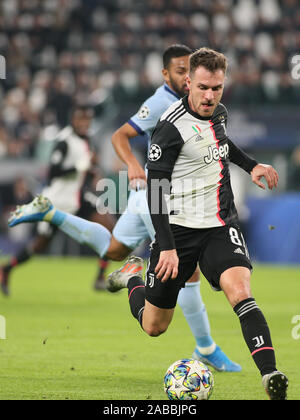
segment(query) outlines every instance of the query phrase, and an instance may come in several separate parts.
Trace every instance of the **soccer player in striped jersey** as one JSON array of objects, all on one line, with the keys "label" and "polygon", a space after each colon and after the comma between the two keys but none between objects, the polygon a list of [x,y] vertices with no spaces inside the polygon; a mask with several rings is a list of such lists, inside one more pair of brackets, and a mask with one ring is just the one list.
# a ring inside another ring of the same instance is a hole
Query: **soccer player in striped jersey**
[{"label": "soccer player in striped jersey", "polygon": [[[77,217],[48,208],[37,214],[30,215],[31,210],[30,206],[21,210],[28,214],[23,218],[20,212],[11,218],[11,226],[26,221],[44,219],[54,225],[76,240],[92,247],[100,256],[115,260],[122,260],[143,241],[149,237],[154,240],[154,229],[148,209],[145,188],[141,188],[146,181],[146,173],[137,160],[131,150],[129,140],[139,134],[146,133],[150,137],[160,117],[169,106],[188,93],[186,79],[191,51],[188,47],[181,45],[173,45],[166,50],[163,56],[163,75],[165,83],[157,89],[153,96],[146,100],[138,112],[113,135],[112,142],[119,156],[128,165],[128,175],[132,190],[129,197],[128,207],[117,223],[111,235],[103,226],[90,223]],[[240,371],[241,367],[229,359],[211,337],[209,322],[205,306],[202,300],[199,287],[199,270],[195,269],[185,287],[179,292],[178,300],[196,341],[196,347],[192,356],[203,361],[220,371]],[[249,172],[249,159],[230,141],[228,147],[231,152],[231,160]],[[196,123],[193,128],[201,138],[199,128]],[[37,201],[37,208],[43,207],[43,201]],[[149,155],[155,155],[153,145]],[[256,161],[250,160],[250,165],[255,166]],[[213,155],[208,154],[207,159],[211,159]],[[131,212],[129,208],[134,208],[135,212]],[[248,161],[248,166],[245,167],[245,161]],[[225,120],[221,122],[225,124]]]},{"label": "soccer player in striped jersey", "polygon": [[243,336],[253,359],[261,374],[264,387],[271,400],[285,400],[288,381],[286,375],[277,370],[274,350],[267,321],[252,295],[250,284],[252,267],[248,251],[239,224],[230,183],[229,160],[238,164],[251,174],[253,181],[262,187],[261,178],[265,178],[270,190],[277,186],[278,174],[272,166],[260,164],[234,149],[226,134],[227,110],[220,102],[223,93],[227,62],[225,55],[207,48],[202,48],[191,55],[188,80],[189,94],[169,107],[161,117],[152,136],[147,165],[148,204],[156,235],[152,248],[144,284],[139,270],[143,266],[138,257],[131,256],[124,266],[109,276],[110,291],[116,291],[127,286],[131,312],[148,335],[157,336],[166,331],[172,319],[179,292],[199,264],[202,272],[214,290],[222,290],[240,321]]},{"label": "soccer player in striped jersey", "polygon": [[[133,153],[130,146],[130,139],[144,133],[148,134],[149,142],[153,131],[160,117],[170,105],[188,93],[186,82],[189,62],[189,57],[192,52],[187,46],[175,44],[167,48],[163,55],[163,72],[164,84],[158,88],[154,94],[143,103],[138,112],[114,133],[112,137],[112,142],[118,155],[128,165],[128,178],[132,188],[129,198],[128,207],[117,223],[111,235],[104,227],[91,224],[86,221],[66,213],[62,218],[56,216],[52,218],[48,215],[44,217],[76,240],[91,246],[100,256],[117,261],[122,260],[132,252],[140,243],[149,238],[154,239],[154,230],[148,209],[146,194],[146,174]],[[231,361],[215,342],[211,336],[210,326],[206,309],[201,297],[199,283],[199,270],[196,269],[186,287],[179,292],[178,302],[195,338],[196,344],[193,357],[201,360],[209,364],[219,371],[241,371],[240,365]],[[17,222],[23,221],[22,216]],[[133,207],[135,212],[130,211]]]}]

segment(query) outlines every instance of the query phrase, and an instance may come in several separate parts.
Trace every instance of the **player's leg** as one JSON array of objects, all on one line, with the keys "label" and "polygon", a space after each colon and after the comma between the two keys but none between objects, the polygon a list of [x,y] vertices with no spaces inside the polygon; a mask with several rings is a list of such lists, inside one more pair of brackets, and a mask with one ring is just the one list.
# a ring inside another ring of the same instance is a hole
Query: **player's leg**
[{"label": "player's leg", "polygon": [[[262,375],[270,373],[276,370],[276,366],[275,355],[268,326],[266,321],[261,311],[257,305],[252,295],[250,283],[251,273],[250,269],[243,263],[247,260],[241,260],[240,262],[238,258],[234,261],[228,263],[229,267],[223,271],[220,277],[220,286],[230,304],[239,318],[244,338],[254,360]],[[234,233],[236,237],[234,246],[239,245],[242,252],[246,254],[247,252],[242,236],[239,230],[235,226],[236,232]]]},{"label": "player's leg", "polygon": [[[134,229],[134,224],[127,216],[125,221],[122,214],[112,230],[112,234],[110,231],[112,225],[111,220],[107,219],[105,220],[101,219],[103,223],[99,223],[100,219],[98,217],[96,221],[89,221],[55,209],[54,211],[52,210],[44,216],[44,220],[56,225],[63,232],[78,242],[86,245],[93,249],[102,258],[108,260],[121,261],[129,255],[134,247],[136,242],[140,235],[137,229]],[[131,229],[131,237],[126,237],[126,234],[119,235],[122,223],[127,226],[127,231]]]},{"label": "player's leg", "polygon": [[252,357],[262,376],[263,385],[271,399],[286,399],[286,391],[288,384],[286,376],[277,370],[276,365],[275,353],[268,324],[262,312],[256,303],[255,299],[252,296],[250,286],[250,269],[243,267],[232,267],[223,272],[220,278],[220,285],[233,309],[239,318],[244,339],[250,351]]},{"label": "player's leg", "polygon": [[188,283],[179,291],[178,302],[180,305],[196,340],[196,347],[193,353],[192,357],[205,363],[208,364],[218,371],[222,372],[237,372],[241,371],[241,366],[229,359],[229,358],[223,351],[220,346],[216,344],[211,335],[210,325],[206,308],[201,297],[199,282],[199,274],[197,269]]},{"label": "player's leg", "polygon": [[114,216],[108,213],[101,215],[103,214],[99,214],[97,211],[93,211],[88,217],[88,219],[89,221],[97,223],[103,226],[111,232],[112,232],[113,229],[116,223],[116,220]]},{"label": "player's leg", "polygon": [[210,326],[208,316],[205,305],[202,299],[200,291],[200,271],[198,267],[190,279],[186,282],[185,287],[180,290],[178,297],[178,303],[181,308],[195,338],[197,346],[192,357],[197,358],[197,353],[201,351],[201,354],[211,354],[215,350],[216,346],[211,336]]},{"label": "player's leg", "polygon": [[124,287],[128,287],[128,293],[129,303],[132,315],[137,319],[142,327],[148,335],[157,336],[164,332],[167,328],[172,319],[173,314],[177,301],[179,290],[191,276],[196,268],[198,256],[197,248],[194,245],[193,240],[189,241],[189,238],[183,235],[186,229],[181,228],[175,232],[173,228],[173,233],[176,241],[176,234],[181,235],[181,241],[183,248],[177,247],[177,253],[179,258],[178,275],[176,279],[168,279],[165,283],[156,277],[155,269],[158,263],[160,255],[160,250],[157,242],[153,241],[150,248],[151,250],[146,273],[146,284],[144,284],[141,273],[143,267],[143,263],[141,259],[133,256],[128,259],[124,266],[117,270],[108,277],[108,290],[114,292]]},{"label": "player's leg", "polygon": [[113,230],[111,243],[106,254],[111,259],[121,261],[125,258],[144,241],[149,238],[149,231],[143,220],[141,213],[139,211],[139,202],[141,201],[142,191],[137,192],[133,190],[130,194],[127,208],[118,220]]},{"label": "player's leg", "polygon": [[204,251],[200,259],[200,266],[203,273],[214,289],[223,291],[234,311],[239,318],[244,339],[251,353],[252,357],[265,381],[264,385],[271,399],[275,399],[274,393],[278,399],[284,399],[286,395],[287,381],[286,376],[277,371],[274,350],[272,343],[268,325],[251,292],[250,281],[252,267],[245,242],[238,225],[234,225],[210,230],[210,236]]},{"label": "player's leg", "polygon": [[165,332],[172,320],[174,312],[174,308],[168,309],[160,308],[156,306],[145,300],[145,304],[143,312],[142,321],[142,328],[149,336],[154,337],[158,336]]},{"label": "player's leg", "polygon": [[[200,271],[198,267],[186,283],[185,288],[181,288],[179,293],[177,302],[181,308],[188,324],[195,338],[197,345],[207,354],[211,353],[215,350],[216,346],[210,335],[210,327],[208,317],[204,303],[203,303],[200,291]],[[151,239],[154,240],[155,233],[149,212],[145,190],[138,193],[140,197],[136,205],[138,211],[148,232]],[[192,357],[198,357],[195,353]]]},{"label": "player's leg", "polygon": [[[210,325],[207,312],[200,291],[200,271],[198,267],[188,281],[186,282],[185,287],[180,289],[177,302],[181,308],[185,318],[195,338],[196,343],[196,347],[193,353],[193,357],[199,360],[204,356],[211,359],[210,362],[214,367],[220,371],[240,371],[241,369],[239,365],[231,362],[230,360],[216,344],[211,336]],[[147,229],[151,238],[153,239],[155,234],[148,208],[145,192],[139,192],[140,197],[136,206]]]},{"label": "player's leg", "polygon": [[[130,309],[132,314],[138,321],[145,333],[152,337],[156,337],[165,332],[167,329],[173,317],[174,309],[176,305],[176,301],[179,288],[175,294],[172,294],[171,300],[164,297],[157,297],[157,303],[159,299],[162,304],[154,304],[149,302],[146,297],[145,285],[142,277],[143,261],[140,257],[131,256],[120,269],[115,271],[108,276],[108,289],[111,293],[127,287],[128,291],[128,297]],[[152,288],[154,284],[151,283],[153,278],[151,273],[149,284],[149,277],[147,282],[149,287]],[[165,287],[165,293],[167,290]]]},{"label": "player's leg", "polygon": [[[177,302],[181,308],[185,318],[195,338],[196,343],[196,347],[193,353],[192,357],[199,360],[206,356],[206,363],[209,359],[211,365],[216,369],[220,371],[236,372],[241,370],[240,365],[232,362],[214,341],[211,335],[210,325],[207,312],[200,291],[200,271],[198,267],[186,283],[184,288],[180,289]],[[152,240],[154,239],[154,230],[149,212],[146,198],[146,194],[143,190],[136,194],[137,198],[136,201],[136,207]]]},{"label": "player's leg", "polygon": [[112,235],[109,247],[107,250],[106,254],[106,258],[107,258],[114,261],[122,261],[132,252],[132,248],[128,247],[121,242],[119,241]]},{"label": "player's leg", "polygon": [[[146,297],[147,305],[145,306],[146,314],[143,320],[143,327],[147,328],[148,334],[152,330],[152,334],[164,332],[171,321],[174,309],[178,301],[178,295],[186,283],[186,281],[192,277],[197,265],[197,247],[193,237],[193,232],[189,231],[186,235],[186,228],[178,227],[176,228],[173,224],[172,228],[179,260],[178,271],[178,275],[176,279],[169,279],[163,283],[156,277],[155,269],[160,257],[160,251],[158,243],[155,240],[151,245],[151,251],[146,274]],[[199,315],[195,317],[200,321]],[[149,312],[152,315],[147,318]],[[159,310],[154,308],[159,308]]]},{"label": "player's leg", "polygon": [[54,232],[53,228],[46,223],[46,226],[39,224],[38,227],[37,234],[19,253],[14,256],[10,258],[9,262],[1,267],[0,268],[0,279],[1,289],[3,294],[8,296],[10,293],[9,287],[10,283],[10,275],[13,269],[28,261],[33,255],[44,251],[47,247],[51,241],[53,236]]},{"label": "player's leg", "polygon": [[198,267],[190,279],[186,282],[185,287],[180,290],[177,302],[181,308],[191,330],[195,338],[196,346],[195,350],[193,354],[193,358],[199,358],[201,354],[205,355],[213,353],[216,349],[216,345],[211,335],[210,325],[206,308],[201,296],[200,287],[200,271]]},{"label": "player's leg", "polygon": [[[174,311],[174,308],[160,308],[152,304],[146,300],[145,287],[142,276],[143,261],[140,257],[130,256],[121,268],[110,274],[108,278],[108,290],[111,292],[115,292],[123,288],[128,288],[128,297],[130,309],[132,314],[138,321],[143,330],[150,336],[156,337],[165,332],[172,319]],[[176,300],[174,304],[176,306]]]},{"label": "player's leg", "polygon": [[12,214],[9,220],[9,226],[12,227],[18,224],[30,222],[45,221],[55,226],[79,243],[84,244],[95,250],[101,257],[105,257],[112,260],[121,261],[132,252],[132,250],[148,237],[148,233],[139,215],[126,212],[120,217],[113,230],[112,235],[106,227],[101,224],[82,219],[83,218],[55,209],[50,200],[42,196],[38,196],[29,204],[18,207]]},{"label": "player's leg", "polygon": [[79,243],[86,245],[93,249],[99,256],[103,257],[109,247],[111,239],[111,232],[103,226],[97,223],[91,222],[74,215],[59,210],[54,207],[49,199],[42,196],[38,196],[29,204],[18,207],[12,214],[9,220],[9,226],[12,227],[18,224],[30,222],[45,221],[57,227],[66,234]]}]

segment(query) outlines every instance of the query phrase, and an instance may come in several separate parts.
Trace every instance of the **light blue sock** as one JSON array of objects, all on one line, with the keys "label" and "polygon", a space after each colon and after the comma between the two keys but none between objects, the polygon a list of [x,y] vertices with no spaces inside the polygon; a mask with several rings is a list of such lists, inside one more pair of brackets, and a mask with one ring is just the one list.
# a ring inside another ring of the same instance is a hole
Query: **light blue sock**
[{"label": "light blue sock", "polygon": [[203,348],[212,346],[214,342],[210,334],[210,326],[206,309],[201,297],[199,284],[201,282],[195,282],[193,283],[186,283],[184,288],[181,289],[178,296],[178,303],[181,308],[191,330],[195,338],[198,347]]},{"label": "light blue sock", "polygon": [[66,234],[81,244],[87,245],[91,248],[101,257],[105,256],[107,250],[110,244],[111,234],[108,229],[101,225],[97,223],[91,222],[76,216],[63,212],[59,210],[55,209],[55,211],[49,222],[57,227]]}]

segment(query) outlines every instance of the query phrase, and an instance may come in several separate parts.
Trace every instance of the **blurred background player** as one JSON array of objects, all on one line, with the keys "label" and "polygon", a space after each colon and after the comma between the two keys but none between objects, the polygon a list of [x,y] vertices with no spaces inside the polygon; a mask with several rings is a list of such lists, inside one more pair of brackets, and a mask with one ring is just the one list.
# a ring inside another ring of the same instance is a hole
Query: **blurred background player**
[{"label": "blurred background player", "polygon": [[[111,231],[116,221],[111,214],[100,215],[96,210],[96,203],[97,197],[93,192],[95,188],[95,183],[99,178],[100,174],[96,165],[97,159],[95,152],[91,148],[89,140],[89,130],[91,122],[94,116],[94,112],[92,106],[75,105],[71,114],[71,124],[63,129],[59,134],[51,155],[48,177],[48,184],[42,192],[60,209],[97,223],[101,224]],[[45,251],[56,231],[55,227],[43,222],[37,223],[36,235],[18,254],[12,257],[8,263],[0,268],[0,276],[1,290],[5,295],[9,295],[10,274],[14,268],[27,261],[35,254]],[[105,289],[104,274],[107,264],[107,259],[100,258],[98,273],[94,285],[96,289]]]}]

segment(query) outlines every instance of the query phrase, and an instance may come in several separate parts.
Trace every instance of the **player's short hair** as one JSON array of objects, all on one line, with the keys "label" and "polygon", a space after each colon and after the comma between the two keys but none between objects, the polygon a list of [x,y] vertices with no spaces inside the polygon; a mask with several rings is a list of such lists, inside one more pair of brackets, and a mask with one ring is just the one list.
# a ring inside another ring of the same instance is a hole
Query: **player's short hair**
[{"label": "player's short hair", "polygon": [[169,65],[172,58],[186,56],[191,54],[192,52],[192,48],[191,50],[188,46],[181,44],[174,44],[167,48],[163,54],[163,65],[164,69],[167,69]]},{"label": "player's short hair", "polygon": [[193,74],[198,67],[202,66],[210,72],[214,72],[220,69],[223,70],[224,74],[226,73],[228,62],[227,64],[227,59],[225,55],[212,49],[204,47],[195,51],[190,57],[190,74]]}]

